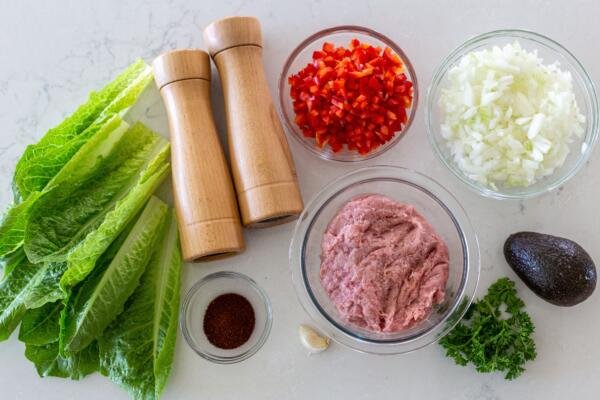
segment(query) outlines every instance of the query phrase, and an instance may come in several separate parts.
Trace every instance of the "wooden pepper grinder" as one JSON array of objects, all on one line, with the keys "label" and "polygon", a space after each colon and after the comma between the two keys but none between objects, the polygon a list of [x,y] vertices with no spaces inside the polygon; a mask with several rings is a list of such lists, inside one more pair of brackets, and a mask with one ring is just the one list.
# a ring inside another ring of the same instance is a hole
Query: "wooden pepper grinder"
[{"label": "wooden pepper grinder", "polygon": [[228,140],[233,174],[243,225],[251,227],[263,227],[286,222],[297,217],[303,209],[303,204],[292,157],[269,91],[262,61],[262,37],[259,21],[251,17],[233,17],[218,20],[204,29],[204,40],[218,69],[224,93],[228,132]]},{"label": "wooden pepper grinder", "polygon": [[186,261],[196,261],[235,253],[244,250],[244,242],[235,195],[227,165],[218,137],[212,114],[210,95],[211,68],[209,54],[200,50],[176,50],[164,54],[155,59],[153,63],[154,76],[167,110],[170,127],[173,189],[182,247],[183,256]]}]

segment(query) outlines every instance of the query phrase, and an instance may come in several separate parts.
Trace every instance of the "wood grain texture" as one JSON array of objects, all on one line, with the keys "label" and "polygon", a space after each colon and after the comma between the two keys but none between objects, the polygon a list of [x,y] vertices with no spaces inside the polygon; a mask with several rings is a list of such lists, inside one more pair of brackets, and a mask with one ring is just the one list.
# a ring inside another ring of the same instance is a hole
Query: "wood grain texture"
[{"label": "wood grain texture", "polygon": [[262,47],[263,45],[260,23],[255,17],[227,17],[215,21],[205,28],[204,33],[204,40],[209,52],[213,58],[217,54],[222,51],[233,47],[246,46],[246,45]]},{"label": "wood grain texture", "polygon": [[262,60],[262,41],[258,19],[247,17],[236,17],[218,21],[205,28],[204,39],[218,68],[223,89],[227,119],[228,139],[232,170],[243,224],[249,227],[262,227],[286,222],[297,217],[303,209],[303,203],[297,180],[294,164],[282,126],[274,106],[268,87]]},{"label": "wood grain texture", "polygon": [[244,242],[236,200],[226,160],[220,144],[213,118],[210,95],[210,67],[208,55],[200,50],[185,50],[167,53],[156,59],[153,64],[154,72],[168,114],[172,151],[173,190],[179,226],[183,256],[186,261],[200,261],[238,252],[244,250]]},{"label": "wood grain texture", "polygon": [[189,79],[200,79],[211,80],[211,74],[210,57],[205,51],[194,49],[181,49],[168,52],[157,58],[153,63],[153,71],[156,84],[159,90],[166,85],[175,81]]}]

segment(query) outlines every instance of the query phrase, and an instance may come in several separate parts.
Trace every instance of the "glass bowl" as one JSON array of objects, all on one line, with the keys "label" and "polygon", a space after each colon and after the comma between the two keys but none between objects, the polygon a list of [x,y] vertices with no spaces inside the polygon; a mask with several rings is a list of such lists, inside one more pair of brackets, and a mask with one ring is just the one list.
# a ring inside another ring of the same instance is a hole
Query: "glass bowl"
[{"label": "glass bowl", "polygon": [[[323,189],[307,206],[297,222],[289,253],[291,271],[298,299],[305,310],[321,330],[337,342],[359,351],[377,354],[398,354],[413,351],[435,342],[449,332],[465,313],[475,294],[480,270],[478,241],[474,230],[464,210],[453,196],[439,184],[424,175],[404,168],[388,166],[376,166],[361,169],[338,178]],[[342,320],[321,284],[319,276],[320,266],[321,240],[330,221],[344,204],[357,196],[371,193],[382,194],[403,203],[414,205],[418,212],[426,218],[448,246],[450,261],[445,300],[433,309],[428,318],[410,329],[394,333],[378,333],[366,330]]]},{"label": "glass bowl", "polygon": [[[181,327],[184,337],[188,344],[198,355],[212,362],[223,364],[230,364],[242,361],[252,356],[263,346],[269,335],[272,323],[272,312],[269,300],[265,293],[250,277],[234,272],[219,272],[208,275],[194,284],[186,294],[181,311]],[[227,293],[235,293],[243,296],[251,303],[255,314],[255,328],[249,340],[240,347],[233,349],[221,349],[210,343],[204,333],[203,326],[204,314],[210,302],[218,296]]]},{"label": "glass bowl", "polygon": [[[426,125],[430,142],[439,158],[448,169],[470,188],[485,196],[500,199],[521,199],[533,197],[555,189],[575,175],[587,161],[597,140],[599,125],[599,113],[597,96],[593,82],[579,61],[565,48],[551,39],[536,33],[520,30],[499,30],[482,34],[467,41],[449,54],[435,70],[431,85],[428,90],[427,99]],[[457,166],[441,133],[440,126],[444,117],[439,107],[440,94],[447,83],[447,72],[458,63],[463,56],[470,52],[494,46],[500,46],[518,41],[525,50],[530,51],[537,50],[540,57],[548,64],[558,61],[561,69],[571,73],[573,80],[573,88],[580,111],[585,116],[584,133],[581,138],[575,137],[569,154],[564,164],[551,175],[539,180],[529,187],[517,187],[499,186],[496,190],[472,180]]]},{"label": "glass bowl", "polygon": [[[279,95],[280,109],[286,126],[294,138],[300,142],[306,149],[324,159],[346,162],[362,161],[370,159],[385,152],[397,143],[408,131],[414,118],[418,102],[418,88],[416,75],[411,63],[406,55],[399,46],[387,37],[373,30],[358,26],[339,26],[320,31],[312,35],[299,44],[292,52],[285,62],[279,81]],[[333,152],[329,147],[319,148],[314,139],[305,137],[295,122],[295,114],[290,94],[290,87],[287,77],[303,68],[312,61],[312,53],[321,48],[324,42],[330,42],[337,46],[347,46],[353,38],[369,44],[384,47],[390,47],[400,58],[404,65],[404,72],[408,80],[413,83],[413,99],[411,107],[407,111],[407,121],[401,132],[397,133],[392,139],[367,154],[362,155],[355,151],[350,151],[346,147],[337,153]]]}]

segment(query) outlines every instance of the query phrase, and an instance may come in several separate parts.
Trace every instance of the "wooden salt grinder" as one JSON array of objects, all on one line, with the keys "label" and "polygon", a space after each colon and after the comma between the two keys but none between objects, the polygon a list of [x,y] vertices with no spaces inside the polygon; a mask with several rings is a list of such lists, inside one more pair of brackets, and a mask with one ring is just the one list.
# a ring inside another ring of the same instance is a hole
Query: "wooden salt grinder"
[{"label": "wooden salt grinder", "polygon": [[186,261],[199,261],[242,251],[244,247],[244,242],[235,195],[225,157],[219,141],[212,114],[210,95],[210,81],[211,77],[210,58],[206,52],[199,50],[176,50],[164,54],[155,59],[153,63],[154,77],[163,99],[168,115],[170,129],[173,184],[173,190],[179,226],[183,256]]},{"label": "wooden salt grinder", "polygon": [[294,164],[282,126],[274,107],[265,76],[262,60],[262,38],[259,21],[250,17],[231,17],[214,22],[204,30],[204,40],[218,69],[223,89],[227,119],[229,149],[234,180],[243,223],[247,227],[263,227],[286,222],[297,217],[304,208],[297,180]]}]

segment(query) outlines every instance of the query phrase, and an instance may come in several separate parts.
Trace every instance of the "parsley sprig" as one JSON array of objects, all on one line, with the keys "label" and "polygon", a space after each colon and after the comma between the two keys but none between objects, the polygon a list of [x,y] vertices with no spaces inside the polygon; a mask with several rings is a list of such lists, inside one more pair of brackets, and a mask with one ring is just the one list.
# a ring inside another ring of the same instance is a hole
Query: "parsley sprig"
[{"label": "parsley sprig", "polygon": [[507,278],[501,278],[489,287],[488,292],[484,297],[470,306],[462,321],[446,336],[440,342],[441,346],[445,348],[447,356],[453,358],[457,364],[465,366],[470,362],[474,364],[477,371],[484,373],[496,371],[505,372],[505,379],[512,380],[519,376],[524,370],[523,366],[527,361],[534,360],[537,354],[532,336],[535,327],[529,315],[523,309],[526,305],[517,295],[514,282]]}]

